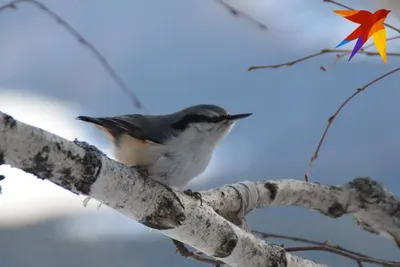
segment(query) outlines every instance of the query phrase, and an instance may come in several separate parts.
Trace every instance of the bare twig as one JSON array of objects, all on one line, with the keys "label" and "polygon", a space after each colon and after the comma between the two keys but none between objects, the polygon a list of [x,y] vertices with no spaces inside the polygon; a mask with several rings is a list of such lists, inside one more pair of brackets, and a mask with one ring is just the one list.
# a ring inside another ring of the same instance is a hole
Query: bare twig
[{"label": "bare twig", "polygon": [[12,9],[17,9],[17,5],[23,2],[31,3],[50,17],[62,27],[82,45],[86,47],[97,59],[111,77],[117,84],[129,97],[137,108],[147,111],[141,102],[123,80],[111,66],[106,58],[88,41],[74,28],[57,14],[42,3],[36,0],[14,0],[9,3],[4,5],[0,7],[0,11],[11,8]]},{"label": "bare twig", "polygon": [[178,252],[182,255],[181,256],[188,258],[191,258],[198,261],[205,263],[211,264],[216,266],[220,266],[221,264],[221,262],[214,260],[201,256],[197,253],[195,253],[187,249],[185,245],[181,242],[174,239],[171,239],[176,247],[176,252]]},{"label": "bare twig", "polygon": [[346,249],[340,246],[336,245],[331,245],[328,241],[324,242],[319,242],[303,238],[274,234],[270,233],[266,233],[258,231],[254,231],[252,232],[259,235],[263,238],[276,238],[289,240],[306,243],[314,245],[315,246],[299,247],[285,248],[286,252],[309,251],[326,251],[343,256],[344,257],[352,259],[357,262],[358,266],[363,266],[362,263],[370,263],[385,266],[400,266],[400,262],[391,261],[370,257],[366,255]]},{"label": "bare twig", "polygon": [[[321,66],[320,68],[325,71],[333,65],[334,65],[342,58],[352,53],[350,51],[342,54],[337,54],[335,60],[332,62],[327,66]],[[369,43],[371,44],[365,45],[362,49],[361,47],[360,51],[364,51],[369,48],[373,47],[375,44],[373,43]],[[398,39],[400,39],[400,35],[398,35],[386,39],[387,42]]]},{"label": "bare twig", "polygon": [[241,11],[229,4],[222,0],[215,0],[227,9],[232,15],[236,16],[240,16],[246,19],[255,24],[260,28],[263,30],[265,30],[269,28],[264,24],[259,21],[253,17]]},{"label": "bare twig", "polygon": [[[352,51],[353,50],[341,49],[324,49],[320,51],[320,52],[306,56],[296,60],[284,63],[274,65],[256,66],[252,66],[248,68],[248,71],[257,70],[255,69],[275,68],[279,68],[285,66],[291,66],[298,63],[309,59],[315,57],[328,53],[351,53]],[[357,53],[360,53],[369,56],[378,56],[379,54],[378,52],[374,52],[361,50]],[[387,53],[387,56],[400,56],[400,53]]]},{"label": "bare twig", "polygon": [[[327,133],[334,120],[338,115],[345,105],[353,98],[358,94],[373,84],[391,74],[400,70],[400,68],[397,68],[377,78],[366,85],[362,87],[357,89],[357,91],[347,98],[332,116],[328,119],[328,123],[313,155],[308,166],[305,176],[305,180],[308,181],[311,169],[314,162],[318,157],[318,153],[323,143]],[[289,62],[273,65],[259,66],[255,66],[249,67],[249,71],[257,69],[272,68],[277,68],[285,66],[291,66],[295,64],[326,53],[343,53],[336,55],[336,61],[332,64],[334,64],[343,57],[351,52],[351,50],[333,49],[324,49],[317,53]],[[364,50],[373,46],[373,44],[369,44],[358,52],[370,56],[375,56],[380,54],[376,52],[365,51]],[[332,0],[324,0],[322,1],[332,3],[345,8],[353,10],[352,8],[348,7],[337,2]],[[388,27],[400,33],[400,29],[399,29],[387,24],[384,24]],[[395,36],[387,39],[387,41],[395,40],[400,38],[400,36]],[[388,56],[399,56],[399,53],[387,53]],[[326,72],[327,68],[323,66],[319,67]]]},{"label": "bare twig", "polygon": [[312,166],[314,162],[318,157],[318,152],[319,152],[327,134],[327,133],[333,122],[345,105],[350,102],[353,98],[366,89],[375,83],[388,76],[398,71],[400,71],[400,67],[398,67],[384,74],[373,80],[367,84],[359,88],[341,104],[334,114],[328,119],[328,123],[319,142],[315,151],[309,163],[305,176],[305,180],[307,181],[309,180],[309,176]]},{"label": "bare twig", "polygon": [[[342,54],[337,54],[335,61],[329,65],[335,65],[339,60],[345,56],[350,54],[353,50],[348,50],[344,51],[339,49],[333,50],[335,49],[324,49],[319,52],[293,61],[275,65],[259,66],[252,66],[248,68],[249,71],[258,69],[271,68],[278,68],[284,66],[291,66],[295,64],[326,53],[344,53]],[[358,53],[362,53],[370,56],[374,56],[379,55],[379,53],[367,52],[364,50],[371,47],[375,45],[373,43],[367,45],[360,49]],[[331,3],[350,10],[355,10],[350,7],[333,0],[321,0],[324,2]],[[400,33],[400,29],[390,25],[386,23],[384,23],[385,26]],[[395,36],[393,37],[387,38],[387,42],[400,38],[400,36]],[[387,53],[388,56],[398,56],[398,53]],[[328,68],[324,66],[322,66],[319,68],[325,72]]]}]

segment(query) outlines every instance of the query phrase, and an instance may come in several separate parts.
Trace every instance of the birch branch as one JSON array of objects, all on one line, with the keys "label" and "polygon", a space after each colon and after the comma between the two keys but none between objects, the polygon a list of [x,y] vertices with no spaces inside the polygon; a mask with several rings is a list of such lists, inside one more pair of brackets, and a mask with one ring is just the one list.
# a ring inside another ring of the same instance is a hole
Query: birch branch
[{"label": "birch branch", "polygon": [[[312,209],[332,218],[337,218],[347,214],[352,214],[360,226],[366,231],[393,239],[400,249],[400,202],[392,193],[387,190],[379,183],[367,177],[361,177],[341,186],[325,186],[318,183],[311,183],[303,181],[287,179],[276,181],[267,180],[260,182],[253,182],[247,181],[240,183],[209,190],[201,193],[210,205],[220,214],[231,221],[237,221],[243,219],[245,215],[256,208],[261,208],[271,206],[299,206]],[[222,201],[218,200],[221,197]]]},{"label": "birch branch", "polygon": [[32,174],[41,179],[46,179],[74,193],[89,196],[109,206],[131,218],[172,238],[191,246],[207,255],[234,267],[244,266],[248,267],[257,266],[288,266],[292,267],[325,266],[290,254],[285,252],[284,248],[264,241],[240,228],[219,215],[206,203],[200,206],[199,201],[191,198],[179,192],[175,192],[152,179],[145,179],[136,169],[125,166],[108,158],[94,147],[83,142],[69,141],[38,128],[16,121],[10,116],[0,112],[0,164],[7,164]]},{"label": "birch branch", "polygon": [[147,110],[135,94],[128,86],[125,82],[118,74],[105,57],[97,48],[82,35],[64,19],[41,2],[36,0],[13,0],[5,5],[0,6],[0,12],[8,9],[12,9],[16,10],[18,5],[24,3],[30,3],[39,10],[50,17],[53,21],[57,23],[63,28],[74,38],[83,46],[87,48],[89,52],[93,54],[97,60],[105,70],[116,83],[123,92],[128,96],[136,108]]}]

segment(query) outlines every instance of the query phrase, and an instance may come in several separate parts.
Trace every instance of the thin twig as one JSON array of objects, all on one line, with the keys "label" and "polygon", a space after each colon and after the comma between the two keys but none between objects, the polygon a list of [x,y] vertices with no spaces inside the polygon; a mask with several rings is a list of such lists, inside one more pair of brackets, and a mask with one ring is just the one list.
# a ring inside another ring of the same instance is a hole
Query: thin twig
[{"label": "thin twig", "polygon": [[333,253],[351,259],[355,260],[356,262],[359,266],[363,266],[362,263],[363,262],[380,265],[385,266],[393,266],[398,267],[400,266],[400,262],[396,263],[393,264],[386,261],[384,262],[376,261],[375,259],[371,258],[363,258],[350,254],[346,253],[342,251],[326,245],[322,246],[311,246],[297,247],[293,247],[285,248],[285,251],[288,252],[310,251],[325,251]]},{"label": "thin twig", "polygon": [[327,133],[333,122],[345,105],[350,102],[353,98],[366,89],[375,83],[388,76],[398,71],[400,71],[400,67],[398,67],[384,74],[373,80],[367,84],[359,88],[341,104],[334,114],[328,119],[328,123],[319,142],[315,151],[309,163],[305,176],[305,180],[307,181],[309,180],[309,176],[312,166],[314,162],[318,157],[318,152],[319,152],[327,134]]},{"label": "thin twig", "polygon": [[[346,52],[342,52],[343,50],[324,49],[319,52],[290,62],[275,65],[259,66],[252,66],[248,68],[248,72],[249,71],[257,69],[272,68],[278,68],[284,66],[291,66],[295,64],[326,53],[332,53],[336,52],[341,53],[345,53],[336,55],[336,59],[331,65],[335,64],[342,58],[347,55],[351,54],[352,50],[347,50]],[[323,0],[323,2],[331,3],[350,10],[355,10],[350,7],[333,0]],[[358,53],[363,53],[367,55],[379,55],[379,53],[371,54],[371,52],[366,53],[365,49],[369,48],[374,46],[374,43],[372,43],[367,45],[360,49]],[[386,23],[384,23],[385,26],[400,33],[400,29],[390,25]],[[400,38],[400,36],[395,36],[386,39],[386,43],[387,42]],[[325,72],[328,68],[324,66],[322,66],[319,68]],[[387,53],[387,55],[398,56],[397,53]]]},{"label": "thin twig", "polygon": [[[333,0],[321,0],[324,2],[331,3],[341,7],[345,8],[349,10],[354,10],[354,9],[350,7]],[[400,29],[393,26],[389,24],[385,23],[384,24],[385,26],[400,33]]]},{"label": "thin twig", "polygon": [[189,250],[186,247],[183,243],[177,240],[173,239],[171,239],[176,247],[176,252],[179,252],[182,256],[187,258],[191,258],[198,261],[205,263],[211,264],[216,266],[220,266],[222,263],[219,261],[215,260],[200,256],[200,255]]},{"label": "thin twig", "polygon": [[[325,139],[327,133],[334,120],[338,115],[344,106],[353,98],[362,91],[376,82],[400,70],[400,68],[397,68],[377,78],[363,87],[358,88],[356,92],[346,99],[333,115],[329,118],[328,123],[318,144],[317,148],[312,156],[305,175],[305,180],[309,182],[309,176],[312,166],[314,162],[318,157],[318,153]],[[253,66],[248,69],[249,71],[257,69],[270,68],[278,68],[284,66],[291,66],[295,64],[326,53],[345,53],[343,54],[336,54],[337,58],[335,62],[347,54],[352,52],[349,50],[342,50],[324,49],[319,52],[293,61],[275,65],[259,66]],[[369,44],[358,52],[369,56],[376,55],[380,54],[376,52],[365,51],[365,49],[373,46],[373,44]],[[341,7],[353,10],[352,8],[346,6],[339,3],[335,1],[329,0],[323,0],[323,1],[332,3],[341,6]],[[390,25],[384,24],[388,27],[400,33],[400,30]],[[387,41],[395,40],[400,38],[399,36],[387,38]],[[392,56],[398,56],[398,53],[387,53],[387,55]],[[321,66],[321,69],[325,71],[328,68]]]},{"label": "thin twig", "polygon": [[[252,66],[248,68],[248,71],[257,70],[255,69],[275,68],[279,68],[285,66],[291,66],[298,63],[309,59],[315,57],[328,53],[351,53],[352,50],[342,49],[324,49],[320,51],[320,52],[306,56],[296,60],[284,63],[274,65],[256,66]],[[360,50],[358,53],[365,54],[363,55],[370,56],[376,56],[381,55],[377,52],[376,52]],[[393,53],[389,52],[388,54],[387,52],[387,56],[400,56],[400,53]]]},{"label": "thin twig", "polygon": [[[352,50],[351,51],[349,50],[351,52],[347,52],[342,54],[337,54],[335,60],[332,62],[327,66],[321,66],[320,68],[325,71],[329,68],[337,63],[342,58],[350,54],[351,54]],[[360,51],[364,51],[369,48],[373,47],[375,44],[373,43],[369,43],[371,44],[365,45],[362,49],[361,47]],[[398,35],[386,39],[386,42],[389,42],[393,40],[400,39],[400,35]]]},{"label": "thin twig", "polygon": [[117,84],[129,97],[135,106],[140,109],[147,111],[141,102],[123,80],[111,66],[106,58],[88,41],[74,28],[57,14],[42,3],[36,0],[14,0],[9,3],[4,5],[0,7],[0,11],[11,8],[12,9],[17,9],[17,5],[23,2],[31,3],[50,17],[62,27],[82,45],[86,47],[96,58],[104,68],[106,71]]},{"label": "thin twig", "polygon": [[259,235],[263,238],[276,238],[289,240],[311,244],[316,246],[299,247],[285,248],[286,252],[309,251],[326,251],[346,257],[352,259],[357,262],[358,266],[363,266],[362,263],[367,263],[378,264],[384,266],[392,266],[400,267],[400,262],[390,261],[375,258],[356,252],[349,250],[337,245],[332,245],[327,242],[319,242],[303,238],[274,234],[257,231],[252,232]]},{"label": "thin twig", "polygon": [[[275,238],[291,240],[293,241],[306,243],[316,245],[328,245],[330,246],[352,254],[357,255],[361,257],[368,257],[367,255],[352,251],[342,247],[338,245],[330,245],[328,241],[321,242],[315,241],[309,239],[284,235],[275,234],[271,233],[267,233],[259,231],[251,231],[255,234],[261,235],[262,238]],[[380,261],[384,261],[386,260],[382,260]],[[395,262],[394,262],[392,263],[397,263]]]},{"label": "thin twig", "polygon": [[232,15],[240,17],[238,16],[240,16],[244,18],[257,25],[260,29],[265,30],[269,28],[264,24],[259,21],[253,17],[241,11],[229,4],[222,0],[215,0],[227,9]]}]

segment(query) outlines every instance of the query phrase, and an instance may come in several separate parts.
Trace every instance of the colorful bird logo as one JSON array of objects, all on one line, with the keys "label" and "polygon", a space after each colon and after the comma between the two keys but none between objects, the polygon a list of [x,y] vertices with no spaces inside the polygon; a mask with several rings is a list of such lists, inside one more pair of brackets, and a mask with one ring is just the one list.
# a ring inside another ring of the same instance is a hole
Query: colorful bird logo
[{"label": "colorful bird logo", "polygon": [[357,28],[349,35],[338,45],[335,47],[337,48],[346,44],[356,39],[358,39],[355,45],[349,58],[349,62],[356,53],[357,53],[368,40],[372,35],[375,46],[379,53],[383,61],[386,63],[386,32],[384,24],[385,19],[391,11],[384,9],[380,9],[373,13],[365,10],[333,10],[334,12],[347,19],[361,25]]}]

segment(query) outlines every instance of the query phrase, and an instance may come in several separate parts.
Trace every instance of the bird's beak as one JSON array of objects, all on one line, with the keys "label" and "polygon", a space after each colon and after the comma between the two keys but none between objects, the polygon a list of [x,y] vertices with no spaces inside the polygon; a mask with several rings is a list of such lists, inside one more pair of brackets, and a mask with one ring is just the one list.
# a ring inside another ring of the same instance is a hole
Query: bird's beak
[{"label": "bird's beak", "polygon": [[227,116],[227,120],[232,121],[234,121],[248,117],[253,114],[251,113],[243,113],[245,114],[241,114],[229,115]]}]

